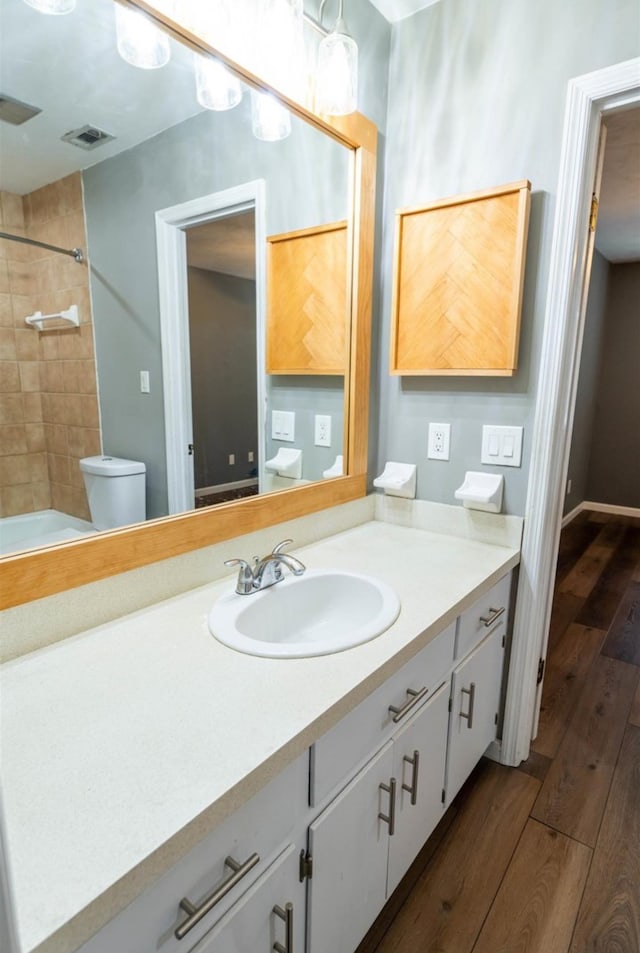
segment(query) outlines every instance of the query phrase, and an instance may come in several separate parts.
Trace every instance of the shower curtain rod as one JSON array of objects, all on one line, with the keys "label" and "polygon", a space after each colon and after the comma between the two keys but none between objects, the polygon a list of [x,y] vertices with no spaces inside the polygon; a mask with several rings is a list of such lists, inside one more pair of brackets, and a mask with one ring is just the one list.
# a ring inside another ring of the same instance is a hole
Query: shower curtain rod
[{"label": "shower curtain rod", "polygon": [[0,232],[0,238],[27,244],[39,247],[72,257],[76,262],[81,263],[84,261],[84,255],[82,249],[78,248],[74,248],[70,250],[61,248],[47,243],[21,236],[13,235],[8,233]]}]

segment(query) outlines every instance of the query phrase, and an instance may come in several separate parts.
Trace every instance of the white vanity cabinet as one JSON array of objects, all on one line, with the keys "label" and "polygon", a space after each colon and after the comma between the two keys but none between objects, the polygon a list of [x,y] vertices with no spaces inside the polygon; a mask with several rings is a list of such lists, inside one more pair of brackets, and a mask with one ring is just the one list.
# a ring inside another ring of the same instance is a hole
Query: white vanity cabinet
[{"label": "white vanity cabinet", "polygon": [[293,843],[288,845],[251,888],[246,891],[241,898],[206,936],[188,953],[273,953],[303,953],[305,940],[305,886],[299,876],[299,854],[302,846]]},{"label": "white vanity cabinet", "polygon": [[324,953],[328,950],[354,950],[442,815],[448,711],[449,684],[447,679],[392,737],[309,827],[309,850],[313,860],[313,876],[309,882],[308,929],[308,953]]}]

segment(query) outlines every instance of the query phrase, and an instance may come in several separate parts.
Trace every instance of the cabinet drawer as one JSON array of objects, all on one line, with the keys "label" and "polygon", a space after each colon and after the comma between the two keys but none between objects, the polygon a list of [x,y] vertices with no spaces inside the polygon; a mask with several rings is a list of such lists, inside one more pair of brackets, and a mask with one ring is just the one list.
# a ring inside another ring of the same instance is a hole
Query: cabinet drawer
[{"label": "cabinet drawer", "polygon": [[502,628],[506,633],[509,613],[511,581],[512,576],[510,572],[505,576],[485,595],[476,601],[472,607],[467,610],[459,617],[457,634],[455,655],[456,659],[461,659],[471,651],[487,634],[497,628]]},{"label": "cabinet drawer", "polygon": [[[306,752],[206,837],[189,853],[81,948],[81,953],[139,953],[144,949],[158,953],[186,953],[220,918],[260,876],[282,847],[293,835],[295,825],[306,807],[308,783],[308,756]],[[261,858],[183,939],[177,940],[174,931],[189,917],[178,905],[185,896],[196,907],[234,873],[225,863],[226,856],[243,865],[255,853]]]},{"label": "cabinet drawer", "polygon": [[[356,771],[407,718],[428,700],[449,674],[453,660],[456,622],[445,629],[427,646],[313,745],[311,755],[310,804],[316,807],[332,792],[354,775]],[[390,711],[390,705],[399,710],[397,715]],[[420,698],[410,693],[418,693]]]}]

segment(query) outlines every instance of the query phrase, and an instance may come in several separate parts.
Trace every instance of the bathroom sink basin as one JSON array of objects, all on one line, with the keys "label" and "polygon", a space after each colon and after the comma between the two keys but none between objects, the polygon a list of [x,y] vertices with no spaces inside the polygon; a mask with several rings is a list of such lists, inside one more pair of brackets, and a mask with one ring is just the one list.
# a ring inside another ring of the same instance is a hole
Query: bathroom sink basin
[{"label": "bathroom sink basin", "polygon": [[394,590],[386,584],[369,576],[349,572],[309,570],[300,577],[291,576],[271,587],[249,595],[227,594],[217,601],[209,614],[208,623],[210,631],[220,642],[243,653],[272,658],[298,658],[335,653],[371,640],[386,630],[396,619],[400,610],[400,602]]}]

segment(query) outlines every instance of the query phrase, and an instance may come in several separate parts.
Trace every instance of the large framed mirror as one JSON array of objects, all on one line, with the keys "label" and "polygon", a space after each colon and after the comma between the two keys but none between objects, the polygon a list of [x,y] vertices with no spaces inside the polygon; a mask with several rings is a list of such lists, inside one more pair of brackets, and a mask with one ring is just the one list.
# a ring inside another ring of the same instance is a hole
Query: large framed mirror
[{"label": "large framed mirror", "polygon": [[[366,488],[369,364],[376,145],[376,128],[360,114],[324,120],[281,94],[292,132],[280,142],[259,141],[252,134],[249,94],[244,109],[220,112],[203,109],[193,95],[193,52],[213,56],[231,67],[247,89],[274,92],[249,71],[142,0],[124,0],[115,6],[140,10],[171,36],[173,74],[146,70],[141,93],[127,80],[105,95],[112,75],[114,0],[94,0],[77,20],[78,63],[83,78],[77,99],[91,101],[98,88],[104,102],[101,123],[123,132],[100,146],[104,155],[80,152],[75,170],[68,167],[68,141],[37,150],[26,134],[2,137],[8,183],[2,228],[9,232],[18,194],[32,215],[49,200],[76,202],[68,221],[84,216],[85,261],[53,266],[67,286],[76,287],[80,325],[69,332],[20,328],[22,352],[35,364],[34,347],[54,349],[63,336],[78,348],[74,372],[84,380],[75,409],[66,382],[39,396],[49,415],[54,405],[75,413],[76,458],[103,453],[145,462],[147,522],[3,557],[0,561],[1,606],[16,605],[364,495]],[[344,273],[339,300],[320,274],[315,294],[325,294],[342,328],[342,343],[324,349],[341,355],[331,367],[306,326],[305,351],[290,333],[300,309],[298,298],[288,314],[279,293],[297,285],[295,267],[310,241],[341,242],[342,266],[326,269],[333,275]],[[23,18],[40,16],[20,0],[3,0],[3,35],[31,85],[6,91],[11,99],[38,105],[38,84],[52,83],[47,71],[64,72],[73,59],[61,39],[71,17],[46,17],[49,36],[37,38]],[[226,341],[231,327],[210,326],[211,301],[220,299],[233,309],[235,340]],[[306,463],[296,472],[265,466],[294,445]],[[83,502],[81,478],[67,473],[68,489],[61,503],[69,510]],[[17,305],[43,312],[50,306],[28,289],[11,313],[15,329]],[[47,417],[47,438],[62,439],[66,425]],[[249,497],[229,500],[221,488],[246,484]],[[56,122],[82,138],[59,101]],[[248,420],[231,433],[235,409],[248,404]],[[71,304],[57,288],[50,309],[63,311]],[[340,454],[344,476],[322,478],[332,467]],[[288,357],[274,363],[268,356],[269,319],[272,323],[271,350]],[[42,375],[53,381],[62,361],[52,360]],[[60,239],[60,227],[39,230],[39,238]],[[50,453],[61,467],[72,465],[55,446]],[[330,433],[317,442],[317,415]],[[92,360],[97,371],[95,384],[85,382]],[[21,257],[23,278],[29,267],[29,249]],[[76,244],[78,232],[68,228],[68,245]],[[284,328],[294,342],[275,341]],[[210,451],[202,443],[217,426]],[[33,406],[35,390],[20,398]],[[205,304],[190,308],[200,293]],[[111,25],[96,26],[95,15]],[[215,421],[212,408],[224,408]],[[255,373],[242,379],[248,365]]]}]

